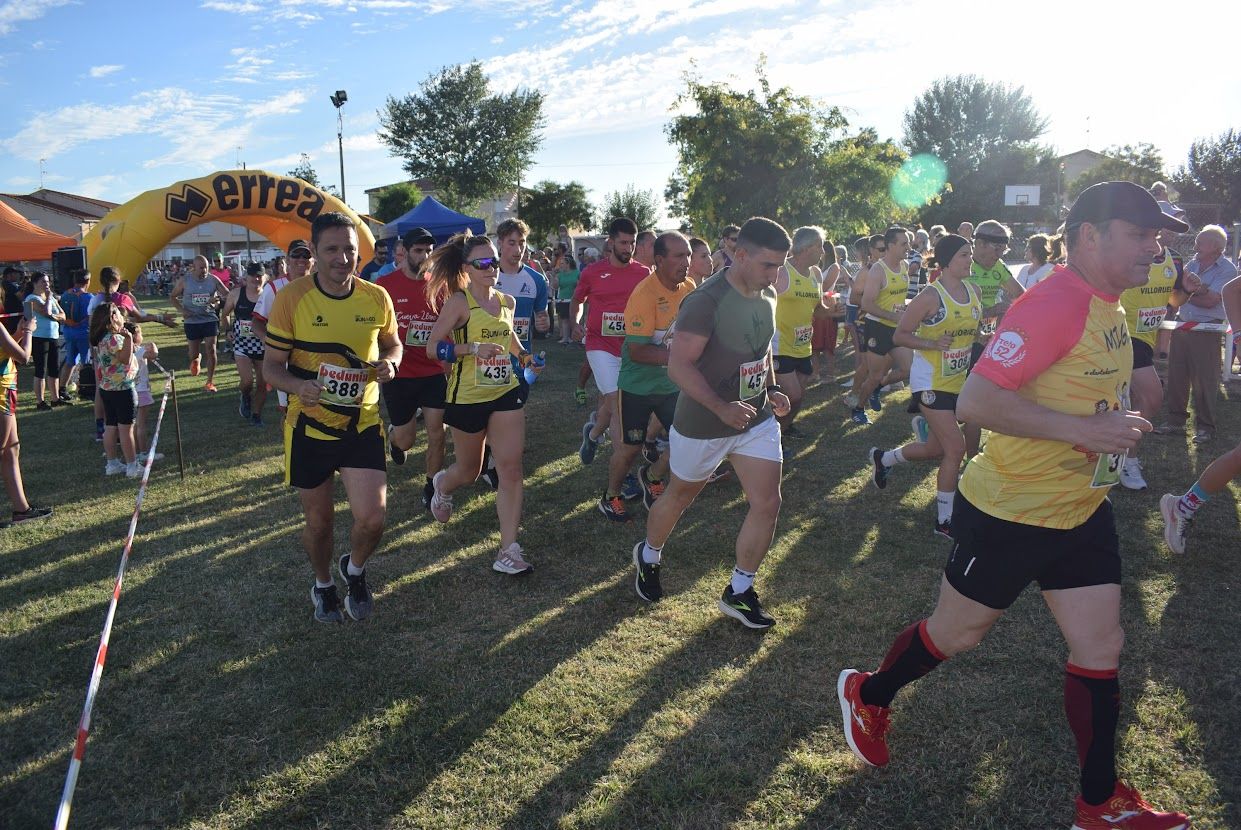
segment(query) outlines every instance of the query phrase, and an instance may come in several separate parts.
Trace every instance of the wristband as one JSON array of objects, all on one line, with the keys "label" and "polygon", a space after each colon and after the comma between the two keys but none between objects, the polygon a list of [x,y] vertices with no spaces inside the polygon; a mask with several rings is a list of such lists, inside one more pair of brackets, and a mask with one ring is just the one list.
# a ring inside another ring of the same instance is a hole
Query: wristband
[{"label": "wristband", "polygon": [[436,346],[436,353],[437,359],[446,362],[455,362],[457,359],[455,352],[455,343],[452,341],[440,341]]},{"label": "wristband", "polygon": [[766,391],[769,396],[773,392],[779,392],[783,394],[784,392],[783,388],[777,384],[773,384],[766,387]]}]

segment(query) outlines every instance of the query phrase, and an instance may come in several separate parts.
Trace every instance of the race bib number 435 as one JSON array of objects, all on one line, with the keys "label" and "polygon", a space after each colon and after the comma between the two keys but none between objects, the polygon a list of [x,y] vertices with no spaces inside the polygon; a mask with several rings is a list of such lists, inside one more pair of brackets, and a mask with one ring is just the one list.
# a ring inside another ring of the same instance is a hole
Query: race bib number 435
[{"label": "race bib number 435", "polygon": [[602,312],[601,332],[602,336],[611,337],[624,337],[626,332],[624,316],[623,312]]},{"label": "race bib number 435", "polygon": [[361,407],[368,379],[368,370],[364,368],[353,369],[324,363],[319,366],[317,379],[322,388],[320,394],[320,402],[347,407]]},{"label": "race bib number 435", "polygon": [[739,368],[739,399],[746,400],[755,397],[765,389],[767,374],[767,366],[766,355],[761,359],[741,364]]},{"label": "race bib number 435", "polygon": [[480,357],[475,357],[476,383],[481,386],[508,386],[513,376],[512,364],[507,350],[495,356],[486,358]]}]

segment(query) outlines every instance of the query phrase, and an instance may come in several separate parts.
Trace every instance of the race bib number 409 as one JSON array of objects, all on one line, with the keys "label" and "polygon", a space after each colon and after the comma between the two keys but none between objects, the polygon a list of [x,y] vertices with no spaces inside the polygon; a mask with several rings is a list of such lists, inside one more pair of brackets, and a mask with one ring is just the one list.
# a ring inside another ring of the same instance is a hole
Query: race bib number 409
[{"label": "race bib number 409", "polygon": [[1166,314],[1167,308],[1162,306],[1157,308],[1142,308],[1138,310],[1137,323],[1137,332],[1149,332],[1158,330]]},{"label": "race bib number 409", "polygon": [[761,359],[741,364],[739,368],[739,399],[746,400],[755,397],[761,393],[765,388],[767,376],[767,364],[766,355]]},{"label": "race bib number 409", "polygon": [[317,379],[322,388],[320,394],[320,402],[347,407],[359,407],[362,403],[368,379],[368,370],[364,368],[353,369],[324,363],[319,366]]}]

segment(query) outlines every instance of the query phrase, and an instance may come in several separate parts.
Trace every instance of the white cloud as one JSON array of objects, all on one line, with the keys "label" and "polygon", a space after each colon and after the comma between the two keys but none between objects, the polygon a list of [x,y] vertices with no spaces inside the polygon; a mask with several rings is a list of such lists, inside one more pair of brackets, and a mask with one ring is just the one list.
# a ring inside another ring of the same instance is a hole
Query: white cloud
[{"label": "white cloud", "polygon": [[246,116],[250,118],[258,118],[273,115],[287,115],[298,111],[299,105],[307,101],[307,94],[300,90],[294,90],[271,99],[253,104],[246,111]]},{"label": "white cloud", "polygon": [[226,0],[208,0],[202,4],[202,8],[212,10],[235,14],[242,14],[257,13],[263,11],[263,7],[257,3],[246,0],[239,2],[229,2]]},{"label": "white cloud", "polygon": [[110,65],[104,65],[94,66],[89,69],[89,74],[91,78],[102,78],[117,72],[123,69],[125,65],[118,65],[112,64]]},{"label": "white cloud", "polygon": [[5,0],[0,7],[0,35],[9,35],[19,23],[36,20],[44,16],[51,10],[74,2],[74,0]]}]

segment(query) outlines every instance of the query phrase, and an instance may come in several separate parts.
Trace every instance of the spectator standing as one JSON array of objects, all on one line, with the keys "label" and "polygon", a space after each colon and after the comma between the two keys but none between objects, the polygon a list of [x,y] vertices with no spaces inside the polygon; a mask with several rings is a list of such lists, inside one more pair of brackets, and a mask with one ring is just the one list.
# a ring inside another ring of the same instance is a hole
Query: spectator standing
[{"label": "spectator standing", "polygon": [[1028,290],[1051,274],[1057,261],[1063,255],[1061,237],[1044,234],[1035,234],[1028,239],[1025,251],[1028,263],[1022,266],[1016,278],[1024,290]]},{"label": "spectator standing", "polygon": [[22,285],[25,280],[25,275],[22,269],[10,266],[4,269],[3,278],[3,293],[4,297],[3,314],[16,316],[4,316],[3,322],[6,329],[15,337],[19,323],[18,317],[22,315],[23,310],[22,297]]},{"label": "spectator standing", "polygon": [[61,328],[65,343],[65,352],[59,379],[61,403],[66,404],[72,403],[67,390],[73,369],[89,362],[89,306],[92,298],[90,293],[86,290],[90,277],[89,271],[75,270],[73,274],[73,286],[63,293],[60,299],[60,304],[65,316],[65,321]]},{"label": "spectator standing", "polygon": [[[143,333],[139,324],[127,323],[125,328],[132,334],[134,346],[134,355],[138,368],[134,383],[137,409],[135,419],[134,433],[136,452],[136,462],[144,466],[149,449],[147,438],[147,426],[153,399],[150,387],[149,364],[158,358],[158,347],[152,342],[144,342]],[[164,457],[162,453],[155,453],[154,460],[159,460]]]},{"label": "spectator standing", "polygon": [[[1177,329],[1172,334],[1169,356],[1166,399],[1169,419],[1155,431],[1159,434],[1183,433],[1188,417],[1187,406],[1192,389],[1195,413],[1194,443],[1206,443],[1214,437],[1216,427],[1215,404],[1222,368],[1221,344],[1219,333]],[[1239,275],[1236,265],[1223,254],[1227,244],[1227,233],[1219,225],[1207,225],[1195,237],[1195,257],[1186,265],[1184,283],[1190,299],[1179,310],[1180,322],[1223,323],[1225,316],[1221,291],[1226,283]]]},{"label": "spectator standing", "polygon": [[[27,361],[30,356],[33,327],[31,322],[18,317],[15,336],[10,334],[7,326],[0,328],[0,473],[12,507],[11,520],[0,520],[0,529],[24,521],[47,517],[52,513],[51,508],[36,507],[27,500],[21,473],[19,456],[20,442],[17,425],[17,363]],[[9,274],[6,270],[4,283],[0,290],[7,309]]]},{"label": "spectator standing", "polygon": [[103,441],[106,458],[105,475],[125,473],[130,479],[141,475],[142,470],[136,459],[134,440],[134,427],[136,398],[134,387],[138,372],[138,363],[134,356],[134,341],[132,333],[125,328],[125,311],[118,305],[109,302],[99,305],[92,313],[90,323],[90,342],[95,351],[95,362],[99,394],[104,409],[105,427]]},{"label": "spectator standing", "polygon": [[[59,350],[60,326],[66,319],[60,304],[52,293],[49,276],[43,272],[35,272],[32,276],[32,291],[23,301],[24,317],[34,325],[32,352],[34,368],[34,391],[38,410],[47,410],[63,404],[59,394]],[[50,403],[45,397],[45,393],[51,398]]]}]

